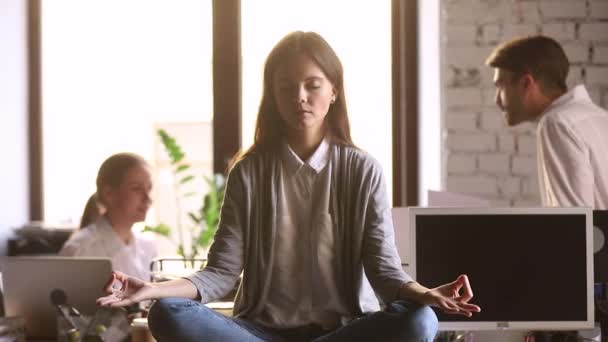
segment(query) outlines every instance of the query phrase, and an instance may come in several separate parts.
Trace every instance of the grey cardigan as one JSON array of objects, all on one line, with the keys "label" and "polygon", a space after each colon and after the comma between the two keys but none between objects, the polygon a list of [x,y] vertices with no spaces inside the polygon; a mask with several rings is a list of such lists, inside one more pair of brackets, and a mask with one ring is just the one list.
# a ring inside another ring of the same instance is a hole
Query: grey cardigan
[{"label": "grey cardigan", "polygon": [[[339,263],[342,267],[336,268],[344,301],[355,318],[364,312],[376,311],[379,307],[378,298],[386,303],[395,300],[401,283],[413,281],[403,270],[395,246],[391,211],[380,164],[369,155],[358,148],[331,145],[328,165],[331,169],[330,212],[333,224],[336,253],[341,259]],[[202,302],[206,303],[221,298],[232,289],[243,271],[242,281],[235,300],[234,316],[254,318],[262,309],[268,295],[273,268],[276,221],[277,186],[281,177],[280,166],[281,161],[277,150],[250,154],[234,166],[228,178],[219,227],[209,252],[207,267],[186,278],[197,287]]]}]

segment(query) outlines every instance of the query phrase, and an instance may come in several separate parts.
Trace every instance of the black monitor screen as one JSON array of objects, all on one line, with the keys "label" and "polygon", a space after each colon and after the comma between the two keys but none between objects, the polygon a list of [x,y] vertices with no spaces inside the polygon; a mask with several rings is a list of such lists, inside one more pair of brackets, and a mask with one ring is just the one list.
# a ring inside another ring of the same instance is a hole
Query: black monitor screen
[{"label": "black monitor screen", "polygon": [[[415,216],[416,272],[417,281],[430,288],[452,281],[460,274],[468,274],[475,295],[471,302],[482,306],[482,311],[474,316],[474,321],[585,321],[587,317],[586,232],[586,217],[582,214],[561,215],[557,214],[485,214],[445,215],[419,215]],[[443,314],[436,309],[440,321],[463,321],[472,319],[460,316]]]}]

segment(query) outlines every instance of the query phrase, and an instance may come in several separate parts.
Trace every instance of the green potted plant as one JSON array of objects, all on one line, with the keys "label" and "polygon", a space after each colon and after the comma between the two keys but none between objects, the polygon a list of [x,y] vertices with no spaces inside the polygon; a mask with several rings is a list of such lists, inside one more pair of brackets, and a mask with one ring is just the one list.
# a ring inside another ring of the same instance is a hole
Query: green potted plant
[{"label": "green potted plant", "polygon": [[[212,242],[219,223],[220,211],[223,202],[225,186],[225,177],[219,172],[211,177],[204,177],[208,187],[208,191],[201,199],[201,205],[197,209],[187,212],[188,221],[183,223],[184,219],[182,203],[184,199],[194,196],[200,196],[200,193],[185,190],[187,185],[194,181],[196,177],[191,171],[191,165],[185,161],[185,154],[175,138],[162,129],[158,129],[157,133],[170,160],[177,216],[176,227],[171,227],[163,223],[153,226],[146,226],[144,231],[150,231],[167,237],[171,237],[171,230],[175,231],[177,238],[177,254],[186,260],[191,260],[194,268],[194,259],[204,256]],[[186,241],[187,237],[191,239],[187,245]]]}]

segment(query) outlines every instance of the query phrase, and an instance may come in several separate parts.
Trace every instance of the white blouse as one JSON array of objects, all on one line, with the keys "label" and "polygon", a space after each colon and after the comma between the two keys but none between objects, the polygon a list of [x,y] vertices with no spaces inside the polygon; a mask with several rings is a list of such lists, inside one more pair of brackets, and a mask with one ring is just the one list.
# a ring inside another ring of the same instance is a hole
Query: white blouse
[{"label": "white blouse", "polygon": [[256,320],[264,325],[278,327],[295,327],[315,323],[327,329],[332,329],[340,325],[340,317],[348,315],[349,311],[338,292],[341,281],[337,276],[336,263],[340,260],[336,254],[331,217],[329,211],[331,172],[329,161],[329,151],[330,145],[326,137],[308,160],[302,161],[285,141],[280,152],[282,163],[278,199],[274,269],[271,280],[269,297],[260,315]]},{"label": "white blouse", "polygon": [[132,237],[129,243],[125,244],[112,227],[106,216],[102,216],[96,222],[77,231],[72,235],[64,245],[59,253],[62,256],[89,257],[107,257],[111,259],[113,269],[119,271],[146,281],[150,280],[150,263],[158,254],[156,246],[153,240],[141,235],[132,233]]}]

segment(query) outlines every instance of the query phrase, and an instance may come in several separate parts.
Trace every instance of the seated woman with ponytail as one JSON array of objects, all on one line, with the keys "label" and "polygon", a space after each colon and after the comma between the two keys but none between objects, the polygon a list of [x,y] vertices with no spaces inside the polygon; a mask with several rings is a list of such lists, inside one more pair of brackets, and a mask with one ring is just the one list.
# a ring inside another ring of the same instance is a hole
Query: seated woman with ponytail
[{"label": "seated woman with ponytail", "polygon": [[142,157],[131,153],[120,153],[111,156],[103,162],[99,170],[96,181],[97,191],[88,201],[81,223],[81,229],[74,233],[64,245],[59,254],[63,256],[98,257],[106,257],[111,258],[113,269],[142,279],[150,279],[149,266],[153,258],[157,257],[157,251],[154,241],[146,239],[142,236],[133,233],[132,228],[135,223],[143,221],[151,204],[150,194],[152,186],[151,177],[148,164]]}]

